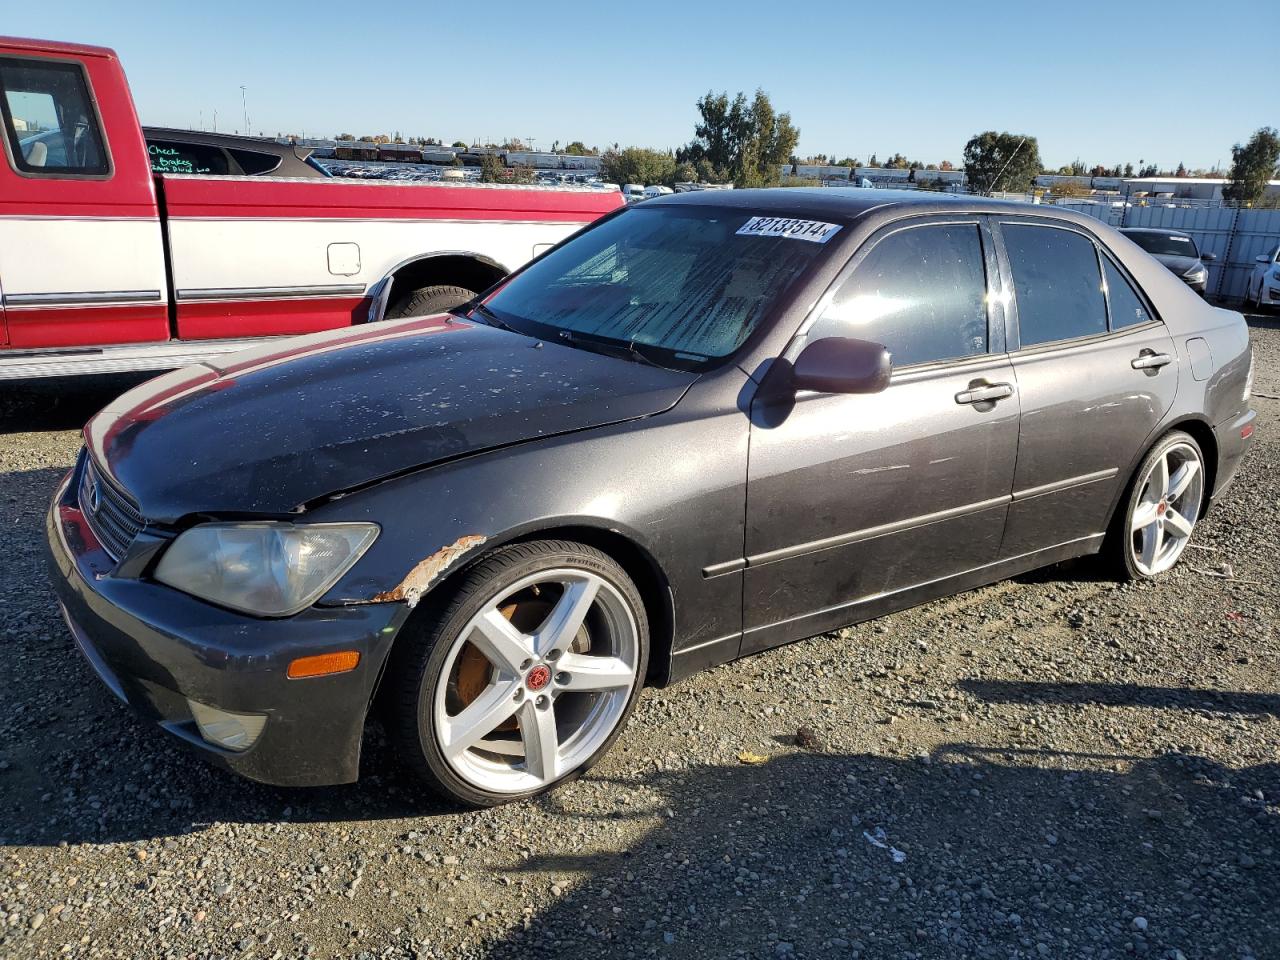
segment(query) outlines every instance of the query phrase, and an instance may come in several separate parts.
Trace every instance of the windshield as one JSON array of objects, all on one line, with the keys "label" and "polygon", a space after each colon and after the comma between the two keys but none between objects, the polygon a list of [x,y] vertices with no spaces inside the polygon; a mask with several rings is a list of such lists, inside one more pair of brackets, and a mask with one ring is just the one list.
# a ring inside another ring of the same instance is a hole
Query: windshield
[{"label": "windshield", "polygon": [[1161,233],[1134,232],[1125,234],[1133,241],[1148,252],[1154,255],[1162,255],[1198,258],[1199,254],[1193,241],[1190,237]]},{"label": "windshield", "polygon": [[775,302],[824,254],[826,242],[841,229],[835,224],[754,216],[747,211],[686,206],[648,206],[630,209],[547,254],[498,290],[485,304],[486,310],[514,329],[550,340],[557,337],[591,350],[593,340],[622,345],[664,366],[697,370],[735,352],[770,313]]}]

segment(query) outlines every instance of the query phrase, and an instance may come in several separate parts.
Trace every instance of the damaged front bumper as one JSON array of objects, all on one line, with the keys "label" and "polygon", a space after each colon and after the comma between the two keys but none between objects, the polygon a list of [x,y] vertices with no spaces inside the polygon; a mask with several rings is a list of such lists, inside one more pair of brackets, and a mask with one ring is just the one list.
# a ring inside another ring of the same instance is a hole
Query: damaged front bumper
[{"label": "damaged front bumper", "polygon": [[[51,576],[66,620],[79,648],[106,685],[121,699],[218,765],[257,781],[286,787],[333,784],[356,781],[366,715],[395,636],[410,612],[407,604],[394,602],[329,608],[312,607],[286,619],[260,619],[225,610],[144,578],[113,576],[115,564],[95,539],[73,494],[79,467],[63,482],[48,513],[46,529]],[[295,679],[287,677],[288,664],[298,658],[352,650],[360,654],[356,668],[345,673]]]}]

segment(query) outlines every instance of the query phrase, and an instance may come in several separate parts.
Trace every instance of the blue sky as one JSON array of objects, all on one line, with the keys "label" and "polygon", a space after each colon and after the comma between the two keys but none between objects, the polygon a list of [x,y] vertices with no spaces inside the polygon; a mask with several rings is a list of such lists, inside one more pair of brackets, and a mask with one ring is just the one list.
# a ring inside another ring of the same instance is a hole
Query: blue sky
[{"label": "blue sky", "polygon": [[802,131],[799,152],[884,157],[897,151],[925,161],[960,160],[964,142],[975,132],[993,128],[1037,135],[1045,164],[1138,162],[1205,167],[1230,160],[1230,146],[1263,124],[1280,125],[1280,59],[1273,42],[1280,24],[1274,2],[1164,3],[1129,14],[1117,3],[1049,7],[1005,0],[988,4],[910,2],[740,3],[723,7],[657,0],[643,5],[520,2],[380,3],[322,0],[147,4],[124,0],[49,0],[8,4],[0,27],[6,34],[106,44],[120,52],[144,123],[193,127],[217,110],[219,130],[243,127],[239,86],[245,84],[253,132],[390,133],[460,139],[534,138],[539,149],[578,138],[590,145],[676,147],[692,137],[696,99],[707,90],[766,90]]}]

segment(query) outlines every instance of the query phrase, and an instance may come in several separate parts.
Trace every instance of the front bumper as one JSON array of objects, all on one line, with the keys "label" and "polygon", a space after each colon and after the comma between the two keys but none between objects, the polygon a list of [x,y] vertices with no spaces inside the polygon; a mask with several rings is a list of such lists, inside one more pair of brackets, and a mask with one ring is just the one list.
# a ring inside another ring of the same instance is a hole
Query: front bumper
[{"label": "front bumper", "polygon": [[1206,294],[1207,284],[1207,274],[1193,279],[1183,275],[1181,278],[1192,290],[1203,296]]},{"label": "front bumper", "polygon": [[[404,604],[394,603],[327,608],[313,607],[287,619],[259,619],[227,611],[146,579],[113,576],[114,563],[93,538],[74,494],[83,462],[60,485],[45,524],[51,578],[76,644],[106,685],[134,709],[201,752],[209,761],[257,781],[282,786],[306,786],[352,782],[358,777],[360,750],[367,711],[395,635],[409,612]],[[267,717],[261,734],[248,749],[234,752],[203,739],[187,700],[228,711]],[[295,680],[286,677],[287,664],[296,657],[353,649],[361,652],[358,667],[349,673]]]}]

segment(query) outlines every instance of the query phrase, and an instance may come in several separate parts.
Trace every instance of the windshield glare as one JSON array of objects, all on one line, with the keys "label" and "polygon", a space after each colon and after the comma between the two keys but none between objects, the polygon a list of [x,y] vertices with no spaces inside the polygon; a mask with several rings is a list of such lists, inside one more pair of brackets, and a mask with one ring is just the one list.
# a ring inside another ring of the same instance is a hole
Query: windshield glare
[{"label": "windshield glare", "polygon": [[1154,255],[1162,255],[1198,258],[1198,252],[1192,239],[1188,237],[1162,233],[1140,233],[1136,232],[1127,234],[1134,242],[1148,252]]},{"label": "windshield glare", "polygon": [[[694,207],[655,206],[630,209],[553,251],[512,279],[488,300],[485,306],[500,319],[519,331],[550,339],[565,331],[589,349],[591,338],[632,346],[665,366],[699,370],[736,351],[768,315],[780,296],[822,256],[826,244],[798,238],[737,233],[753,218],[749,211]],[[828,240],[839,228],[826,232]]]}]

